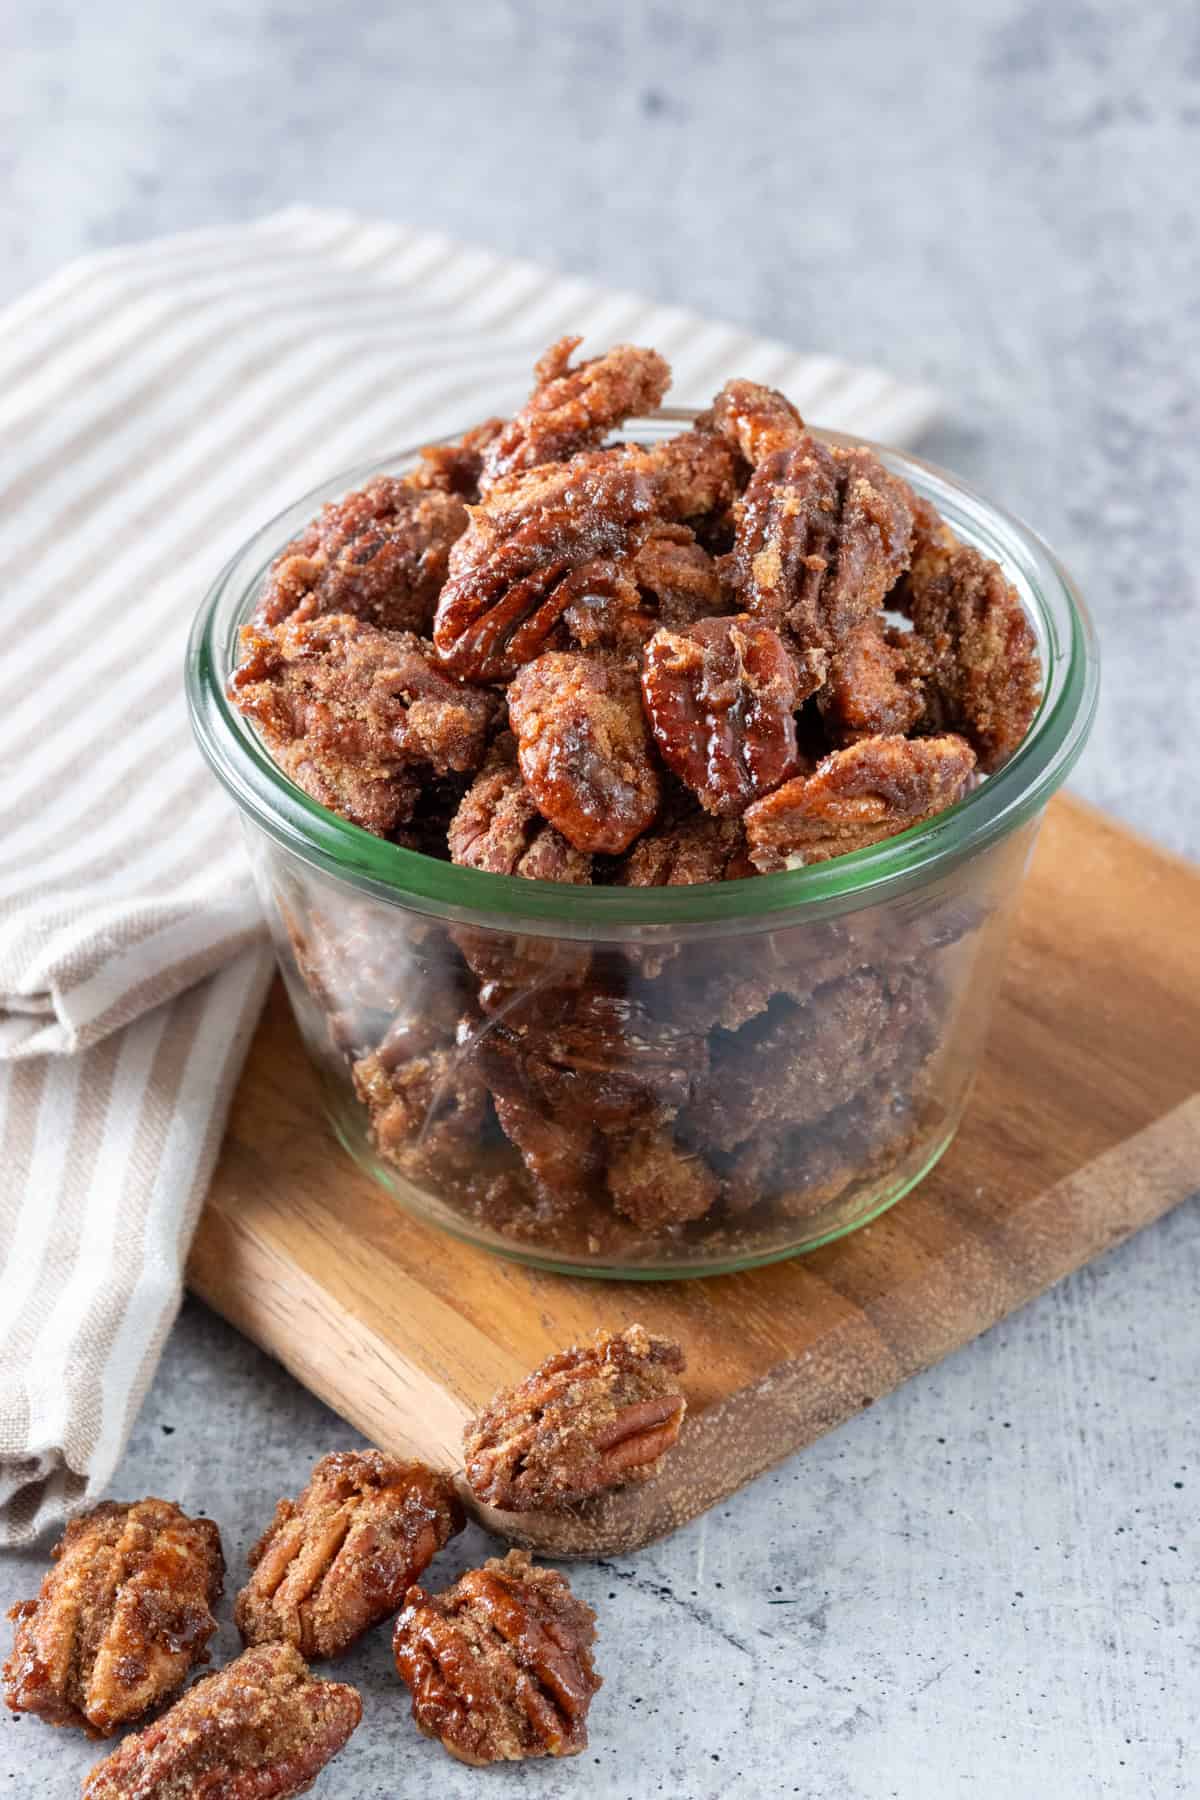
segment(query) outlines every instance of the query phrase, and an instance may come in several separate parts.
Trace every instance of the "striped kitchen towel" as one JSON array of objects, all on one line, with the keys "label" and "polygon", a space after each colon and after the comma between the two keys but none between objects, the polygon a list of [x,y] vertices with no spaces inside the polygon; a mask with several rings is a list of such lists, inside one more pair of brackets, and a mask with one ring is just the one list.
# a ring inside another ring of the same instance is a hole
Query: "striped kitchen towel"
[{"label": "striped kitchen towel", "polygon": [[585,334],[585,353],[622,338],[656,344],[675,367],[672,402],[701,404],[731,372],[782,385],[816,422],[904,444],[934,415],[929,393],[646,301],[407,228],[299,206],[244,228],[202,231],[84,258],[0,315],[0,563],[5,571],[5,648],[0,664],[0,1330],[0,1543],[21,1541],[107,1486],[179,1298],[182,1261],[218,1146],[227,1103],[269,976],[269,952],[227,802],[190,743],[180,676],[187,627],[208,582],[251,530],[336,469],[460,428],[521,399],[535,354],[567,330]]}]

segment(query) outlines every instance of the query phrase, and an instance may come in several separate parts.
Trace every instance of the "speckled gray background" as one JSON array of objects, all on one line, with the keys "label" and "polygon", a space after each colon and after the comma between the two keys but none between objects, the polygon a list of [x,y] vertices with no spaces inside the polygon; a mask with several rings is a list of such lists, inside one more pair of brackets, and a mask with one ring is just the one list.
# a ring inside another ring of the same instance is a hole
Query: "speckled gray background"
[{"label": "speckled gray background", "polygon": [[[947,418],[925,447],[1043,530],[1074,570],[1100,622],[1106,654],[1106,698],[1077,787],[1176,849],[1198,853],[1200,267],[1195,194],[1200,152],[1200,16],[1192,0],[1136,6],[1079,0],[717,5],[388,4],[385,0],[25,4],[0,18],[0,295],[17,292],[81,250],[305,201],[360,207],[538,258],[930,382],[946,395]],[[829,1800],[1081,1800],[1197,1794],[1200,1641],[1197,1202],[654,1551],[574,1577],[601,1614],[605,1688],[594,1709],[594,1747],[579,1763],[476,1775],[415,1737],[381,1637],[350,1662],[365,1691],[368,1723],[317,1789],[323,1797],[568,1795],[696,1800],[799,1794]],[[278,1493],[294,1489],[308,1461],[351,1434],[236,1335],[192,1305],[177,1328],[121,1474],[121,1492],[162,1491],[219,1516],[235,1564]],[[89,1747],[2,1714],[0,1794],[71,1794]],[[0,1561],[0,1598],[30,1591],[37,1558]],[[470,1537],[447,1560],[450,1575],[482,1546]]]}]

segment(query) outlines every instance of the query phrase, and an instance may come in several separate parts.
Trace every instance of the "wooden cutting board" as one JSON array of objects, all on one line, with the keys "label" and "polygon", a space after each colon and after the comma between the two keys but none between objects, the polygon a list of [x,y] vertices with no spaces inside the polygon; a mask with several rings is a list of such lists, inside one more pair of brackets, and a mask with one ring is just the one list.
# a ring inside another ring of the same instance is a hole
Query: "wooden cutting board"
[{"label": "wooden cutting board", "polygon": [[462,1424],[495,1389],[598,1326],[635,1322],[682,1341],[689,1357],[689,1414],[683,1438],[657,1481],[560,1515],[479,1516],[514,1540],[562,1556],[626,1552],[678,1526],[981,1332],[1056,1281],[1200,1190],[1200,872],[1153,848],[1073,799],[1052,805],[1025,889],[982,1076],[958,1139],[926,1182],[875,1223],[813,1254],[744,1274],[667,1283],[606,1283],[528,1270],[423,1227],[355,1168],[324,1127],[316,1085],[277,983],[250,1052],[189,1266],[190,1286],[377,1444],[459,1468]]}]

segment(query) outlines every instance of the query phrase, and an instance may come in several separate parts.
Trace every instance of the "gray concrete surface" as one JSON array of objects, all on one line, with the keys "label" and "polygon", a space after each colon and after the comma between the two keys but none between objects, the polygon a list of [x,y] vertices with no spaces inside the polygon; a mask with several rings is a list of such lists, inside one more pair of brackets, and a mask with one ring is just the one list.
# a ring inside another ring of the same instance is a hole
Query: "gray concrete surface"
[{"label": "gray concrete surface", "polygon": [[[1107,661],[1102,721],[1075,785],[1172,847],[1198,853],[1200,274],[1195,196],[1200,120],[1200,13],[1186,0],[1132,7],[1106,0],[747,4],[397,6],[384,0],[194,0],[185,8],[96,0],[86,9],[50,2],[7,11],[0,26],[0,295],[17,292],[80,250],[308,200],[401,217],[695,306],[809,346],[876,361],[939,386],[949,410],[925,448],[1039,526],[1073,568],[1099,619]],[[1154,1800],[1199,1793],[1198,1362],[1196,1202],[656,1550],[574,1577],[600,1612],[605,1688],[594,1709],[594,1746],[578,1764],[474,1775],[415,1737],[381,1637],[352,1659],[368,1722],[316,1791],[323,1796],[711,1796],[820,1795],[823,1800],[1089,1800],[1098,1794]],[[177,1327],[117,1485],[172,1494],[219,1517],[235,1567],[274,1499],[347,1430],[225,1326],[191,1305]],[[4,1714],[0,1723],[0,1795],[66,1795],[93,1755],[87,1745]],[[39,1557],[0,1559],[0,1600],[31,1592]],[[468,1539],[447,1560],[451,1574],[482,1546]]]}]

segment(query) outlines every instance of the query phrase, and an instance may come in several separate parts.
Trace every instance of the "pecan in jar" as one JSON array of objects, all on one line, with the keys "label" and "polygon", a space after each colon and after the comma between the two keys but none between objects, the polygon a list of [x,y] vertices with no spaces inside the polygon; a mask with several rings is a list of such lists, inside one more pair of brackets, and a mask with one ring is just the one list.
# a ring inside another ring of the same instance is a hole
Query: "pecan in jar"
[{"label": "pecan in jar", "polygon": [[751,877],[756,872],[747,855],[745,836],[740,820],[715,817],[700,810],[668,819],[644,833],[612,870],[612,884],[622,886],[667,886],[692,885]]},{"label": "pecan in jar", "polygon": [[719,1196],[718,1178],[695,1149],[682,1147],[663,1124],[653,1123],[639,1129],[613,1147],[606,1164],[605,1184],[616,1212],[649,1230],[699,1220],[711,1211]]},{"label": "pecan in jar", "polygon": [[413,1716],[418,1728],[463,1762],[476,1766],[535,1757],[576,1755],[587,1747],[586,1713],[602,1682],[594,1669],[595,1616],[556,1571],[535,1566],[526,1552],[512,1549],[504,1559],[491,1559],[480,1569],[469,1571],[447,1592],[434,1596],[415,1586],[396,1624],[393,1643],[397,1671],[411,1691]]},{"label": "pecan in jar", "polygon": [[900,595],[912,621],[914,634],[931,661],[926,682],[926,716],[932,729],[962,732],[976,752],[981,770],[990,774],[1008,760],[1026,734],[1041,701],[1042,681],[1036,641],[1017,592],[996,563],[969,546],[941,540],[930,541],[914,560]]},{"label": "pecan in jar", "polygon": [[271,1523],[250,1553],[251,1577],[236,1599],[235,1621],[247,1645],[283,1641],[295,1646],[305,1658],[340,1656],[360,1635],[398,1610],[410,1585],[466,1521],[449,1479],[421,1462],[401,1460],[374,1449],[329,1453],[317,1463],[298,1500],[280,1499]]},{"label": "pecan in jar", "polygon": [[893,735],[865,738],[824,758],[812,774],[795,778],[747,809],[745,821],[750,858],[761,873],[821,861],[872,845],[940,814],[967,794],[975,771],[975,754],[962,738],[950,734],[913,740]]},{"label": "pecan in jar", "polygon": [[739,816],[752,801],[781,784],[800,767],[794,714],[807,694],[796,665],[778,634],[770,626],[745,614],[704,620],[678,631],[660,629],[645,648],[641,686],[655,743],[667,766],[695,793],[706,810],[720,816]]},{"label": "pecan in jar", "polygon": [[224,1563],[218,1529],[210,1519],[190,1518],[171,1502],[150,1498],[131,1504],[106,1502],[68,1523],[36,1599],[17,1604],[8,1615],[15,1621],[13,1649],[4,1666],[4,1700],[14,1712],[31,1712],[51,1724],[83,1728],[91,1735],[106,1736],[135,1721],[179,1690],[191,1669],[208,1660],[206,1645],[217,1625],[212,1612],[223,1590]]},{"label": "pecan in jar", "polygon": [[583,339],[567,335],[551,346],[535,364],[535,386],[529,400],[497,434],[484,455],[484,488],[513,473],[566,458],[601,443],[608,433],[632,416],[653,412],[660,404],[670,380],[670,367],[655,350],[627,344],[616,345],[601,355],[572,366],[571,357]]},{"label": "pecan in jar", "polygon": [[448,578],[439,597],[432,633],[440,663],[454,674],[478,682],[508,681],[522,664],[562,642],[563,613],[579,595],[579,584],[572,579],[582,565],[623,557],[635,526],[655,516],[661,490],[644,450],[630,445],[604,451],[581,452],[564,463],[538,467],[500,481],[472,513],[469,526],[451,552]]},{"label": "pecan in jar", "polygon": [[311,618],[327,613],[350,614],[389,629],[420,632],[429,629],[437,596],[446,577],[450,547],[468,524],[465,502],[455,494],[416,485],[410,477],[378,476],[364,488],[327,504],[305,532],[288,546],[270,567],[255,615],[255,624],[266,630],[290,617]]},{"label": "pecan in jar", "polygon": [[126,1740],[85,1778],[82,1800],[288,1800],[307,1792],[322,1769],[341,1750],[361,1720],[361,1700],[354,1687],[313,1678],[293,1645],[276,1642],[249,1649],[229,1665],[198,1682],[160,1719]]},{"label": "pecan in jar", "polygon": [[620,854],[658,813],[662,785],[654,763],[636,675],[615,657],[551,651],[524,666],[508,689],[508,703],[522,774],[540,812],[580,851]]},{"label": "pecan in jar", "polygon": [[356,1093],[368,1111],[370,1139],[380,1155],[409,1176],[469,1167],[475,1159],[487,1111],[487,1096],[472,1050],[470,1020],[459,1019],[453,1039],[430,1044],[406,1016],[399,1017],[375,1049],[353,1063],[352,1076]]},{"label": "pecan in jar", "polygon": [[468,772],[482,763],[497,708],[494,696],[448,679],[433,660],[426,645],[410,633],[385,631],[348,615],[327,614],[311,620],[289,620],[274,630],[243,629],[242,659],[230,683],[230,699],[258,727],[280,765],[308,795],[379,836],[411,817],[422,785],[413,765],[425,764],[437,774]]},{"label": "pecan in jar", "polygon": [[817,701],[827,727],[841,747],[865,737],[906,734],[918,724],[926,710],[925,685],[932,668],[932,656],[917,633],[888,627],[880,614],[851,629],[829,661],[828,677]]},{"label": "pecan in jar", "polygon": [[736,378],[727,382],[715,398],[708,413],[702,416],[702,424],[728,441],[752,469],[772,454],[794,449],[807,441],[808,433],[799,412],[780,391],[746,379]]},{"label": "pecan in jar", "polygon": [[543,817],[517,763],[516,739],[506,731],[493,744],[484,767],[466,793],[448,828],[448,846],[452,862],[491,873],[582,885],[592,881],[591,855],[577,848]]},{"label": "pecan in jar", "polygon": [[549,1357],[521,1383],[498,1393],[464,1432],[467,1483],[477,1498],[498,1510],[520,1512],[561,1507],[625,1485],[650,1480],[677,1439],[687,1406],[677,1381],[686,1363],[680,1346],[633,1325],[618,1333],[599,1330],[588,1344],[572,1346]]},{"label": "pecan in jar", "polygon": [[912,533],[912,497],[906,483],[889,473],[871,451],[861,448],[831,448],[808,436],[795,449],[774,451],[759,464],[737,506],[737,534],[729,571],[746,610],[789,632],[801,649],[835,651],[853,627],[871,618],[909,563]]}]

